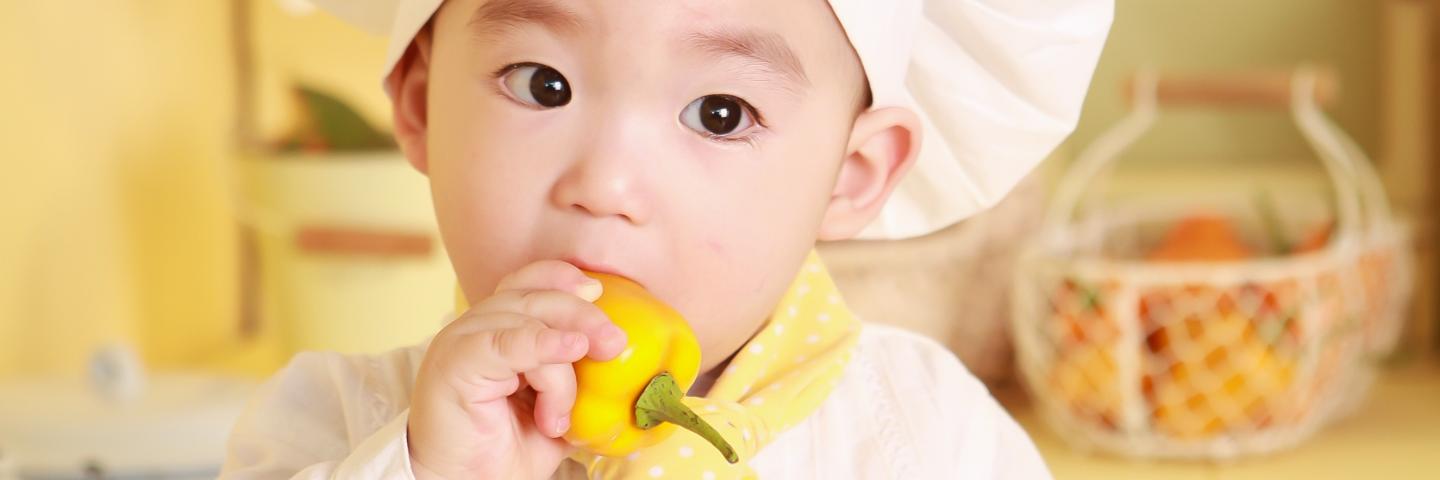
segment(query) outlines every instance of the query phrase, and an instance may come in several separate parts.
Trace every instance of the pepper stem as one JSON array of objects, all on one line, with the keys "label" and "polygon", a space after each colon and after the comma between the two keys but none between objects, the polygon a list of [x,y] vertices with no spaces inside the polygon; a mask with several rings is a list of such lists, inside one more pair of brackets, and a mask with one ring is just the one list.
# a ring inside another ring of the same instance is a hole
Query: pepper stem
[{"label": "pepper stem", "polygon": [[664,422],[669,422],[695,433],[715,447],[726,459],[729,463],[734,464],[739,460],[738,455],[728,442],[711,426],[692,410],[680,402],[684,395],[680,387],[669,372],[663,372],[654,377],[642,392],[635,404],[635,415],[637,426],[642,429],[650,429]]}]

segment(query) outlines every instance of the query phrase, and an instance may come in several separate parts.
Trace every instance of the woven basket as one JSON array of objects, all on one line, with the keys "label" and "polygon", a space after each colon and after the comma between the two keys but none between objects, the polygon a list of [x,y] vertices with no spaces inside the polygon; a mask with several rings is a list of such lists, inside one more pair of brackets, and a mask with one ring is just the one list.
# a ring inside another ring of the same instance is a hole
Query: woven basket
[{"label": "woven basket", "polygon": [[1015,283],[1013,334],[1022,378],[1047,422],[1074,447],[1136,457],[1219,459],[1269,452],[1296,444],[1356,405],[1368,387],[1375,359],[1395,346],[1410,284],[1404,227],[1391,217],[1384,192],[1361,151],[1321,113],[1314,100],[1315,73],[1304,69],[1295,72],[1288,90],[1290,114],[1320,158],[1335,191],[1335,228],[1325,245],[1303,253],[1202,262],[1149,260],[1145,254],[1166,231],[1187,220],[1184,212],[1203,211],[1234,226],[1249,239],[1264,237],[1265,225],[1259,212],[1207,198],[1167,198],[1133,204],[1089,208],[1083,219],[1075,216],[1082,196],[1120,153],[1144,133],[1157,117],[1157,76],[1144,74],[1137,77],[1134,111],[1082,153],[1061,181],[1040,233],[1022,255]]}]

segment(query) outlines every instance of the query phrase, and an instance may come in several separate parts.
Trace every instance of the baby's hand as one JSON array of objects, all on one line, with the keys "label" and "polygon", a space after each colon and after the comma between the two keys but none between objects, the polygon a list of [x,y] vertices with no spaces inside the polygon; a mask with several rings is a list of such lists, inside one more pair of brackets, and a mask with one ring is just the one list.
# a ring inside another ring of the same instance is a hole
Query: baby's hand
[{"label": "baby's hand", "polygon": [[568,430],[577,384],[571,363],[587,356],[597,360],[608,360],[623,350],[627,338],[592,302],[600,293],[600,284],[566,262],[542,260],[518,270],[501,281],[494,295],[479,302],[437,334],[427,351],[417,376],[408,422],[408,441],[412,468],[417,478],[549,478],[572,447],[559,437]]}]

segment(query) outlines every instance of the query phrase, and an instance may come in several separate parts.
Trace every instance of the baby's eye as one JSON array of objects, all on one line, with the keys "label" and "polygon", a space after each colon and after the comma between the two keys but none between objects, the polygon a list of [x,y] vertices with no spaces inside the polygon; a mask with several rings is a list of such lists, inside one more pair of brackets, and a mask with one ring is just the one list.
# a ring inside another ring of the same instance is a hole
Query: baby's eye
[{"label": "baby's eye", "polygon": [[698,98],[685,107],[681,114],[680,120],[687,127],[699,133],[713,137],[725,137],[748,129],[755,123],[751,107],[743,100],[733,96],[716,94]]},{"label": "baby's eye", "polygon": [[568,82],[560,72],[548,66],[531,63],[523,63],[509,66],[501,79],[505,88],[514,99],[523,103],[541,108],[554,108],[568,104],[572,93]]}]

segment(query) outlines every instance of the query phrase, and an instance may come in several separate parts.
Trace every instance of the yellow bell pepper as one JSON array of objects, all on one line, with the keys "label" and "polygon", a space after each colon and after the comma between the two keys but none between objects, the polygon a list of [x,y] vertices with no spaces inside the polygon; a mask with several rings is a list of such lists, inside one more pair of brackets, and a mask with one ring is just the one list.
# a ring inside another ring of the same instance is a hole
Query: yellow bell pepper
[{"label": "yellow bell pepper", "polygon": [[602,283],[603,293],[594,303],[629,337],[625,349],[613,359],[601,362],[586,358],[574,364],[578,391],[572,414],[571,426],[565,437],[572,444],[598,455],[621,456],[662,441],[672,434],[676,425],[696,433],[716,447],[729,462],[734,463],[739,459],[732,447],[708,424],[681,402],[685,391],[695,382],[700,360],[698,343],[685,320],[673,309],[656,299],[634,282],[619,276],[586,272]]}]

